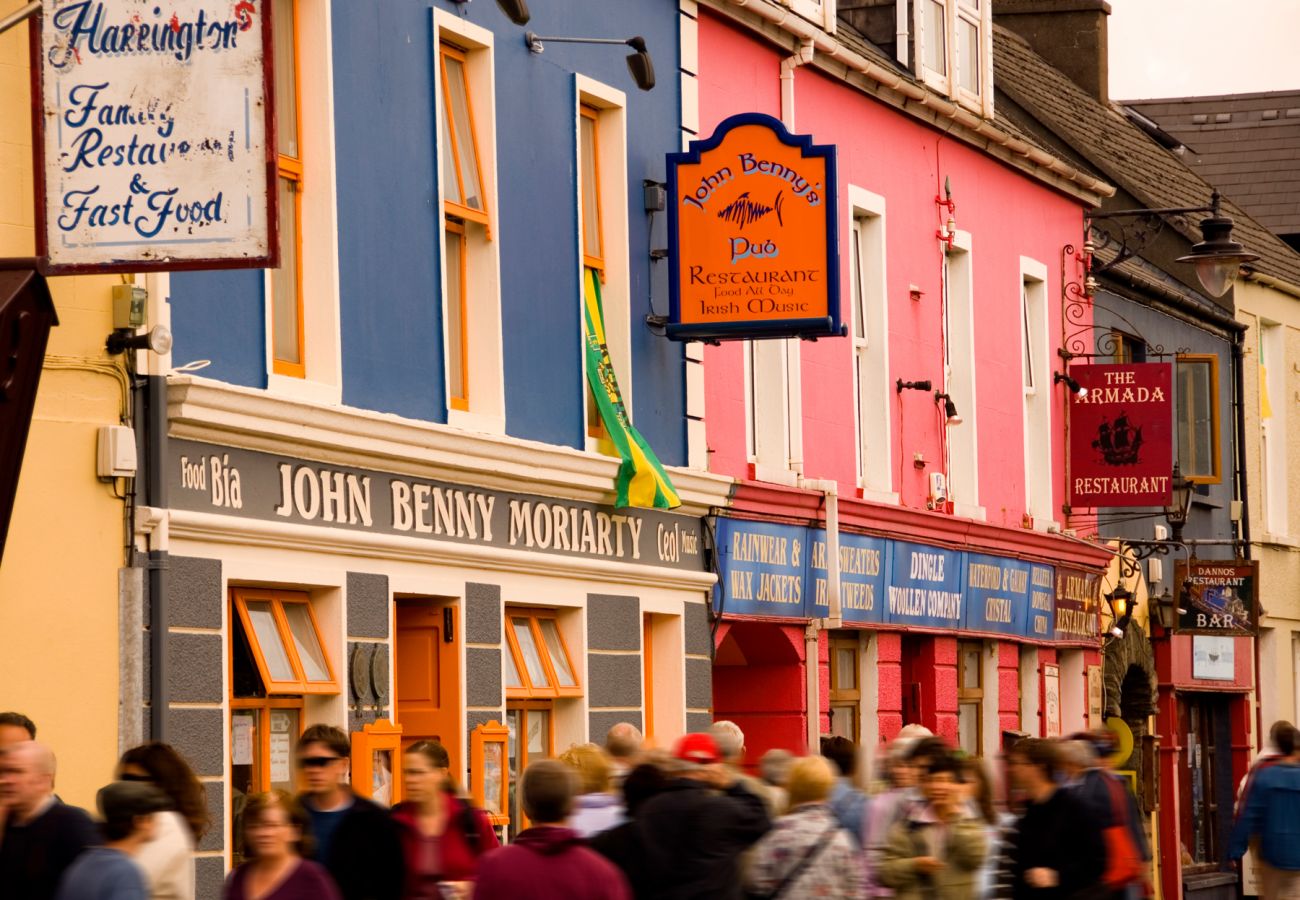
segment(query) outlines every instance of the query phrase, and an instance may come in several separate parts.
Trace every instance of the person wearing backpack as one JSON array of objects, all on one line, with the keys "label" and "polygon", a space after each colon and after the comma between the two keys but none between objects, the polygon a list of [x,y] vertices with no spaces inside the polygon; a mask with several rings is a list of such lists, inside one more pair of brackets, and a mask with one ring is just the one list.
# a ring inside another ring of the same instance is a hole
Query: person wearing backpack
[{"label": "person wearing backpack", "polygon": [[471,882],[476,878],[480,856],[498,846],[497,837],[486,815],[457,794],[449,775],[449,754],[438,741],[419,741],[406,750],[403,762],[403,783],[407,800],[393,808],[393,817],[399,828],[406,865],[406,878],[402,895],[403,900],[438,900],[443,897],[441,884]]},{"label": "person wearing backpack", "polygon": [[821,900],[856,900],[864,895],[866,881],[859,843],[849,830],[842,826],[827,803],[838,775],[829,760],[821,756],[799,758],[792,765],[788,782],[790,811],[776,820],[771,830],[754,845],[744,879],[750,897],[765,900],[801,900],[806,897]]},{"label": "person wearing backpack", "polygon": [[1144,876],[1145,839],[1139,842],[1137,835],[1141,834],[1141,825],[1132,796],[1120,779],[1101,766],[1101,737],[1081,733],[1064,742],[1059,749],[1062,767],[1069,779],[1066,787],[1100,826],[1106,851],[1106,863],[1102,879],[1103,886],[1117,898],[1135,898],[1141,895]]}]

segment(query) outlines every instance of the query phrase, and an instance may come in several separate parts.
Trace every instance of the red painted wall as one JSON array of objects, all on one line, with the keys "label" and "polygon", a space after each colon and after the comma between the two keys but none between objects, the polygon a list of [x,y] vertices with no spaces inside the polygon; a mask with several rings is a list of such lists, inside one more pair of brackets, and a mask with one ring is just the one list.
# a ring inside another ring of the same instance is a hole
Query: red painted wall
[{"label": "red painted wall", "polygon": [[[806,68],[795,71],[795,131],[838,146],[841,230],[847,221],[848,185],[852,184],[885,197],[891,379],[942,381],[941,252],[935,233],[942,221],[935,200],[946,177],[951,178],[958,228],[972,233],[980,499],[990,523],[1020,528],[1025,505],[1020,340],[1020,257],[1030,257],[1048,267],[1047,304],[1053,346],[1059,344],[1062,246],[1080,243],[1082,205],[843,84]],[[702,9],[699,22],[700,133],[706,137],[727,115],[757,110],[781,118],[779,76],[782,52]],[[802,343],[804,476],[837,478],[843,495],[856,495],[851,341],[845,338]],[[742,349],[737,343],[705,348],[706,424],[712,471],[747,478]],[[943,459],[940,428],[933,399],[910,391],[899,397],[891,391],[887,397],[867,397],[867,402],[891,404],[895,488],[905,505],[923,508],[928,496],[928,475]],[[1059,510],[1064,479],[1063,389],[1050,387],[1053,403],[1054,510]],[[849,259],[842,253],[843,303],[848,308]],[[922,471],[909,464],[915,452],[923,453],[932,466]],[[924,292],[920,302],[909,299],[909,284]]]}]

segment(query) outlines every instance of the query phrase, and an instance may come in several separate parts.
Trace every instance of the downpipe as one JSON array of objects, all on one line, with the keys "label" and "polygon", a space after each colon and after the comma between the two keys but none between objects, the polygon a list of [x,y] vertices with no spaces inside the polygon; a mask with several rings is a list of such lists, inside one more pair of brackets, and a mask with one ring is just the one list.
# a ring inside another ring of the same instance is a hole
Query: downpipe
[{"label": "downpipe", "polygon": [[820,718],[819,643],[821,631],[836,629],[842,626],[842,610],[841,606],[838,504],[838,482],[833,479],[801,479],[797,483],[801,489],[821,491],[824,499],[826,529],[826,585],[828,608],[828,616],[811,620],[805,630],[805,659],[808,754],[817,754],[820,740]]}]

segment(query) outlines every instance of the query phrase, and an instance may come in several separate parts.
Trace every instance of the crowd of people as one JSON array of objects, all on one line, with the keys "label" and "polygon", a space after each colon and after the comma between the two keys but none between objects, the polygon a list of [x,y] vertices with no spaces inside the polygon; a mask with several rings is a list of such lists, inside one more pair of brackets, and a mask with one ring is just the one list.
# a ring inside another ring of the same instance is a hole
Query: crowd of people
[{"label": "crowd of people", "polygon": [[[603,746],[583,744],[527,766],[517,786],[526,820],[504,847],[492,819],[453,784],[447,750],[435,741],[416,741],[403,754],[404,800],[390,811],[355,793],[348,784],[349,738],[328,724],[308,726],[295,748],[302,793],[272,791],[247,797],[232,836],[242,862],[227,876],[223,896],[232,900],[440,900],[446,898],[568,900],[747,900],[751,898],[857,898],[907,900],[1137,900],[1148,895],[1149,852],[1143,817],[1123,779],[1107,767],[1116,750],[1110,732],[1089,732],[1063,740],[1024,738],[1004,748],[997,771],[917,726],[906,726],[867,771],[862,749],[843,737],[823,737],[818,756],[770,750],[747,772],[745,735],[734,723],[722,721],[663,750],[644,748],[637,728],[625,722],[611,729]],[[0,713],[0,894],[20,900],[191,900],[195,895],[195,850],[211,825],[204,788],[177,751],[156,741],[128,751],[97,798],[99,822],[56,797],[54,754],[36,740],[36,725],[17,713]],[[1295,728],[1280,722],[1243,788],[1232,854],[1256,847],[1265,871],[1266,897],[1293,897],[1300,863],[1300,756]]]}]

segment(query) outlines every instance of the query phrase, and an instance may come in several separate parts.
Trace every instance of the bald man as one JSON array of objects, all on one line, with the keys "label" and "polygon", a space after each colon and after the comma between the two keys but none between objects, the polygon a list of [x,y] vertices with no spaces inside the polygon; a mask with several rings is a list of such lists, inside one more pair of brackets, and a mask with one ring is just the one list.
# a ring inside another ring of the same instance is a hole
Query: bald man
[{"label": "bald man", "polygon": [[6,811],[5,829],[0,844],[0,891],[7,900],[51,900],[63,873],[84,850],[99,843],[95,826],[89,816],[81,809],[64,804],[54,796],[55,758],[49,748],[33,740],[10,745],[0,757],[0,804]]}]

